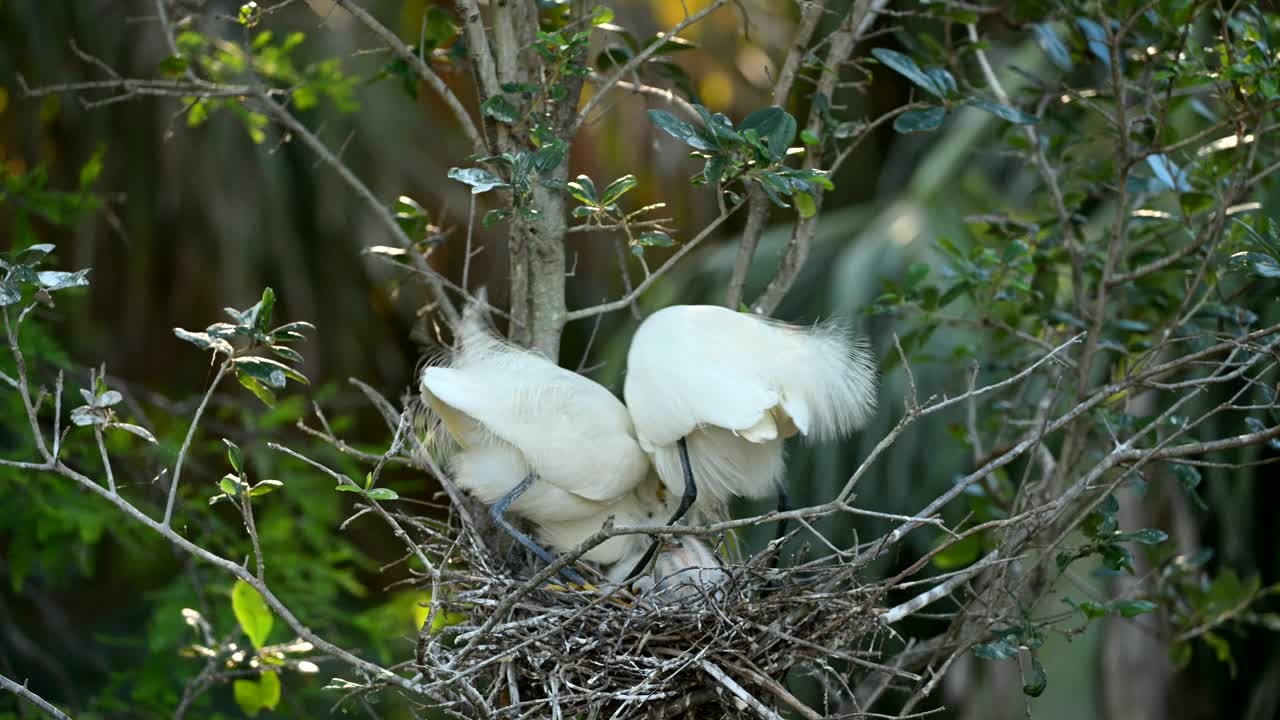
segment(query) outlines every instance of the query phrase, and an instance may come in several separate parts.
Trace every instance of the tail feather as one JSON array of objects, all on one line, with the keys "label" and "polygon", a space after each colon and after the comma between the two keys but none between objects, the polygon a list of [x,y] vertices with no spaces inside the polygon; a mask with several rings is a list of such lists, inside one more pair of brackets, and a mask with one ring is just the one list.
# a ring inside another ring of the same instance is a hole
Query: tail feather
[{"label": "tail feather", "polygon": [[824,441],[846,436],[865,425],[875,409],[877,383],[874,362],[864,341],[852,338],[839,324],[827,323],[808,329],[792,331],[803,335],[797,344],[797,361],[804,371],[790,374],[784,392],[783,407],[803,434],[815,440]]}]

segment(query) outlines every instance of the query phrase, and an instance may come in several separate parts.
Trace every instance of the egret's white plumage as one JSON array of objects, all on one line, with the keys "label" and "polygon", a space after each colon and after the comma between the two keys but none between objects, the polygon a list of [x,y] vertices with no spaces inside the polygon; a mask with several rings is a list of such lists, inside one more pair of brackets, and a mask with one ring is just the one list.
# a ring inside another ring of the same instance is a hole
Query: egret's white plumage
[{"label": "egret's white plumage", "polygon": [[[631,420],[623,404],[603,386],[561,367],[537,353],[505,343],[489,333],[477,311],[470,307],[464,316],[459,345],[445,366],[429,366],[422,371],[420,388],[424,401],[440,420],[453,445],[448,464],[458,486],[492,506],[533,473],[537,479],[510,506],[509,511],[533,521],[540,539],[559,550],[569,550],[598,530],[607,516],[615,514],[617,524],[651,524],[663,511],[656,481],[650,481],[646,492],[640,487],[650,473],[649,462],[634,438]],[[598,546],[583,557],[607,565],[629,555],[645,541],[637,536],[618,536]]]},{"label": "egret's white plumage", "polygon": [[641,448],[650,454],[660,478],[678,497],[686,486],[676,443],[686,438],[691,468],[699,493],[695,508],[720,512],[731,496],[763,497],[775,489],[783,474],[782,441],[797,433],[820,441],[845,436],[865,423],[874,409],[876,383],[872,359],[864,347],[834,325],[797,327],[720,307],[683,305],[665,308],[648,317],[637,330],[629,351],[624,395]]}]

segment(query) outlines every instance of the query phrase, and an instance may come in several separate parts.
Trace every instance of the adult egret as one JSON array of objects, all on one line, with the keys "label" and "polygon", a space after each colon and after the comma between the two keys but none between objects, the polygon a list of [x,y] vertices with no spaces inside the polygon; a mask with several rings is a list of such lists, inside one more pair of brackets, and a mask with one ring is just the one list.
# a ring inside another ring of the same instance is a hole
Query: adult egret
[{"label": "adult egret", "polygon": [[669,306],[649,316],[639,327],[630,345],[624,395],[640,445],[650,455],[657,473],[665,485],[682,500],[668,523],[674,524],[691,509],[721,516],[731,496],[758,498],[777,492],[780,510],[790,508],[784,480],[783,441],[797,433],[820,441],[846,436],[866,422],[874,409],[876,384],[872,359],[864,346],[831,323],[802,328],[717,306]]},{"label": "adult egret", "polygon": [[[504,516],[508,510],[532,521],[545,541],[560,549],[571,547],[570,538],[588,538],[610,513],[630,518],[656,506],[633,494],[650,473],[649,461],[634,439],[631,420],[623,404],[603,386],[561,367],[537,353],[505,343],[491,334],[474,304],[465,311],[457,348],[445,366],[430,366],[422,370],[420,388],[423,399],[440,421],[455,446],[449,464],[458,485],[489,506],[494,521],[548,564],[555,559],[537,543],[511,525]],[[608,564],[628,554],[636,536],[618,536],[586,553],[584,559]],[[568,567],[561,572],[572,582],[584,584],[582,577]]]}]

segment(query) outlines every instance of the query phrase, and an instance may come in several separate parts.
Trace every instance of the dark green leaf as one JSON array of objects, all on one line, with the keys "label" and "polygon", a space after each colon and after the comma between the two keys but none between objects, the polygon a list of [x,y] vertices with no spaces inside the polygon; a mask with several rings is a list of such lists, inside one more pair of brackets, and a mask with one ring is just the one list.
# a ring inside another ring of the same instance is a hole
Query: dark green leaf
[{"label": "dark green leaf", "polygon": [[1271,279],[1280,279],[1280,264],[1274,259],[1261,253],[1243,251],[1233,254],[1230,258],[1231,266],[1238,268],[1247,268],[1260,277]]},{"label": "dark green leaf", "polygon": [[920,69],[913,59],[906,55],[887,48],[874,48],[871,52],[875,59],[902,75],[925,91],[939,98],[944,98],[946,94],[945,89],[936,85],[934,79]]},{"label": "dark green leaf", "polygon": [[1156,545],[1164,542],[1168,539],[1168,535],[1163,531],[1156,529],[1149,528],[1130,533],[1124,533],[1116,535],[1112,540],[1118,542],[1131,541],[1147,545]]},{"label": "dark green leaf", "polygon": [[482,225],[487,228],[492,226],[504,219],[510,217],[513,212],[509,209],[494,209],[489,211],[483,216]]},{"label": "dark green leaf", "polygon": [[1163,154],[1146,155],[1146,161],[1158,180],[1166,189],[1183,192],[1191,190],[1185,171],[1181,170],[1173,161]]},{"label": "dark green leaf", "polygon": [[260,357],[240,357],[233,361],[238,372],[245,373],[272,388],[281,389],[285,387],[286,379],[291,379],[308,385],[307,379],[300,373],[286,365],[277,361]]},{"label": "dark green leaf", "polygon": [[772,106],[753,112],[742,121],[739,130],[744,133],[748,130],[754,130],[765,146],[770,157],[776,162],[781,160],[795,137],[797,125],[793,117],[779,106]]},{"label": "dark green leaf", "polygon": [[1052,63],[1060,69],[1068,72],[1074,68],[1070,53],[1053,28],[1049,23],[1039,23],[1032,26],[1036,42]]},{"label": "dark green leaf", "polygon": [[304,360],[300,353],[286,346],[280,345],[272,345],[271,350],[274,354],[291,362],[300,363]]},{"label": "dark green leaf", "polygon": [[1022,690],[1027,696],[1034,697],[1039,697],[1047,687],[1047,674],[1042,664],[1036,655],[1031,655],[1031,677],[1024,684]]},{"label": "dark green leaf", "polygon": [[1082,17],[1076,17],[1076,23],[1086,38],[1087,44],[1091,52],[1109,68],[1111,64],[1110,49],[1106,40],[1106,33],[1102,26],[1090,19]]},{"label": "dark green leaf", "polygon": [[947,538],[943,538],[943,542],[951,542],[947,547],[934,555],[932,562],[938,568],[945,571],[953,570],[965,567],[977,561],[980,556],[982,545],[982,538],[980,534],[972,534],[961,540],[952,542]]},{"label": "dark green leaf", "polygon": [[698,150],[712,151],[716,149],[714,144],[708,139],[704,133],[690,124],[676,118],[669,113],[659,110],[649,110],[648,113],[653,123],[673,137]]},{"label": "dark green leaf", "polygon": [[640,245],[654,247],[669,247],[673,245],[674,241],[667,233],[660,231],[647,231],[640,234],[636,240]]},{"label": "dark green leaf", "polygon": [[1000,660],[1015,657],[1019,649],[1017,645],[1004,638],[1001,638],[990,643],[975,645],[973,649],[973,654],[980,659],[989,660]]},{"label": "dark green leaf", "polygon": [[1122,616],[1126,618],[1131,618],[1143,614],[1149,613],[1155,610],[1157,606],[1155,603],[1147,600],[1122,600],[1111,603],[1111,609],[1117,612]]},{"label": "dark green leaf", "polygon": [[942,124],[948,111],[942,107],[931,107],[929,108],[908,111],[896,117],[893,126],[896,132],[903,133],[929,132],[939,128]]},{"label": "dark green leaf", "polygon": [[180,55],[175,55],[164,59],[159,63],[158,68],[160,74],[169,77],[174,77],[179,76],[186,72],[188,66],[188,62],[186,58]]},{"label": "dark green leaf", "polygon": [[638,181],[634,175],[628,174],[617,179],[608,185],[601,196],[600,201],[600,205],[609,205],[617,201],[620,197],[638,184]]},{"label": "dark green leaf", "polygon": [[229,439],[223,438],[222,440],[227,447],[228,460],[234,471],[238,474],[243,474],[243,459],[241,450],[236,444]]},{"label": "dark green leaf", "polygon": [[973,106],[997,116],[1007,121],[1017,124],[1029,125],[1038,123],[1038,118],[1022,111],[981,97],[975,96],[966,101]]}]

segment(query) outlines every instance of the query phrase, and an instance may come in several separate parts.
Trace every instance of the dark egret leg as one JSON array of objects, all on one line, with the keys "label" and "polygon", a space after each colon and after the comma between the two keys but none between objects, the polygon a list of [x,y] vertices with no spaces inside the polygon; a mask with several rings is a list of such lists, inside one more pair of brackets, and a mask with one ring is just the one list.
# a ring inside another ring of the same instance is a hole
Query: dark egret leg
[{"label": "dark egret leg", "polygon": [[[780,512],[792,511],[793,507],[788,492],[785,485],[785,481],[780,480],[777,485],[777,510]],[[785,536],[787,524],[787,519],[783,519],[778,522],[775,538],[775,542],[782,539]],[[770,561],[770,569],[776,568],[780,558],[781,548],[779,548]]]},{"label": "dark egret leg", "polygon": [[[532,486],[536,478],[535,474],[531,473],[490,508],[490,514],[493,520],[516,540],[549,565],[556,562],[556,558],[531,538],[516,528],[506,520],[505,515],[511,504]],[[563,567],[559,572],[567,581],[581,585],[587,585],[585,579],[570,567]]]},{"label": "dark egret leg", "polygon": [[[685,482],[685,490],[678,508],[668,522],[667,526],[672,526],[685,516],[697,498],[697,489],[690,463],[686,439],[682,437],[678,440],[677,445]],[[655,538],[643,557],[624,578],[623,582],[629,581],[643,572],[655,555],[661,543],[660,538]]]}]

